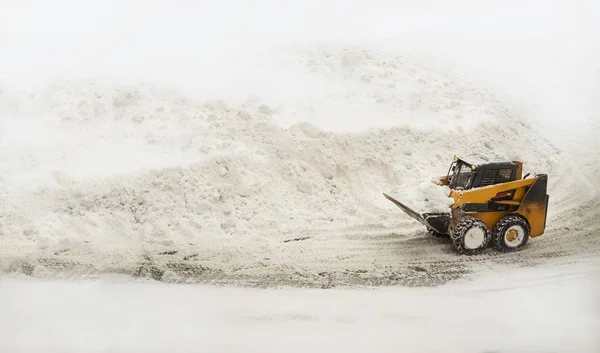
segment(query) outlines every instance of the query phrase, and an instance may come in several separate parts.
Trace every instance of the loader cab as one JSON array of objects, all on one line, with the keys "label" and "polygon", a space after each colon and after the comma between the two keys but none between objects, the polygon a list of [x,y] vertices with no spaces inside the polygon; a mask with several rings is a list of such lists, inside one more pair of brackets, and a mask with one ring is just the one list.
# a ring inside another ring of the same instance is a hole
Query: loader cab
[{"label": "loader cab", "polygon": [[454,161],[451,165],[447,177],[450,182],[449,187],[454,190],[468,190],[474,188],[482,187],[512,181],[520,179],[521,165],[519,162],[500,162],[488,163],[477,165],[469,163],[459,158],[455,157]]}]

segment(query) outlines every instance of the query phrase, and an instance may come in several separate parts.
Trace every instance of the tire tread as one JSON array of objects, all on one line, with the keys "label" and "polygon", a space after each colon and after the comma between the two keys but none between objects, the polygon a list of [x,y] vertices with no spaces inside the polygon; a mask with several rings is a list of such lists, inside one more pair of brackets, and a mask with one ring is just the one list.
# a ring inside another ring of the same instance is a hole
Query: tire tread
[{"label": "tire tread", "polygon": [[[466,255],[472,255],[479,254],[485,250],[489,243],[491,238],[490,232],[486,224],[482,221],[472,216],[463,216],[460,220],[456,226],[452,230],[450,235],[454,248],[460,253]],[[483,245],[477,249],[467,249],[464,244],[464,237],[467,231],[472,227],[476,227],[480,228],[484,230],[485,237]]]}]

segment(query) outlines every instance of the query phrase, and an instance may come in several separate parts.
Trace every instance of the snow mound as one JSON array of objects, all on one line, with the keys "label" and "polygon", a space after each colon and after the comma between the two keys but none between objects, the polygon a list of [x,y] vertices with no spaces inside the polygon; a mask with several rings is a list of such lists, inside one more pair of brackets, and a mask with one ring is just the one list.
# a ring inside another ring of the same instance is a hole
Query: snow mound
[{"label": "snow mound", "polygon": [[[194,248],[221,258],[229,256],[237,267],[245,258],[262,259],[272,244],[301,229],[331,229],[375,224],[402,225],[408,233],[420,227],[417,223],[407,227],[407,217],[381,195],[385,191],[420,212],[447,210],[447,189],[432,185],[431,178],[445,174],[454,154],[471,160],[524,160],[527,170],[553,172],[556,151],[519,117],[491,97],[451,78],[402,61],[401,57],[344,49],[300,51],[296,61],[285,61],[294,56],[283,51],[283,68],[292,64],[307,77],[314,77],[315,91],[323,92],[321,82],[329,82],[323,104],[312,110],[305,120],[285,127],[287,117],[297,120],[304,104],[293,104],[282,95],[271,102],[254,97],[245,101],[204,101],[186,94],[150,86],[116,86],[98,81],[65,81],[40,92],[26,96],[2,94],[12,108],[3,112],[0,156],[9,167],[0,172],[2,249],[14,258],[46,252],[68,251],[86,257],[100,258],[109,253],[123,259],[141,252]],[[349,126],[358,120],[385,119],[394,127],[352,131],[332,131],[315,122],[328,120],[331,114],[348,119]],[[215,266],[231,266],[224,260]]]}]

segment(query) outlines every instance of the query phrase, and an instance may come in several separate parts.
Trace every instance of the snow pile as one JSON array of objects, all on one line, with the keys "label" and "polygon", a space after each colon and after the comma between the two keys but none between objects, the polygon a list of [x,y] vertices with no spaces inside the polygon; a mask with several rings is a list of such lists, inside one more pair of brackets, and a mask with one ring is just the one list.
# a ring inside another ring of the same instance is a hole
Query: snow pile
[{"label": "snow pile", "polygon": [[[26,97],[11,92],[12,111],[4,110],[1,157],[10,167],[2,171],[2,192],[6,195],[2,209],[3,251],[70,250],[97,252],[132,252],[195,247],[209,251],[239,252],[278,240],[299,229],[335,228],[385,222],[392,225],[408,219],[380,194],[385,191],[420,212],[448,210],[447,189],[431,184],[432,177],[445,175],[454,154],[472,160],[527,160],[526,168],[552,172],[554,150],[514,114],[490,96],[477,91],[456,80],[380,52],[330,47],[326,52],[321,48],[300,51],[296,62],[289,51],[280,53],[284,66],[305,61],[304,74],[315,78],[315,84],[330,82],[328,102],[311,111],[306,120],[327,119],[338,107],[346,114],[361,114],[365,117],[384,115],[397,127],[348,132],[326,131],[308,122],[285,126],[286,116],[300,114],[302,104],[286,106],[251,98],[243,102],[193,100],[184,94],[148,86],[112,86],[107,83],[80,81],[64,82]],[[34,125],[37,131],[24,129]]]}]

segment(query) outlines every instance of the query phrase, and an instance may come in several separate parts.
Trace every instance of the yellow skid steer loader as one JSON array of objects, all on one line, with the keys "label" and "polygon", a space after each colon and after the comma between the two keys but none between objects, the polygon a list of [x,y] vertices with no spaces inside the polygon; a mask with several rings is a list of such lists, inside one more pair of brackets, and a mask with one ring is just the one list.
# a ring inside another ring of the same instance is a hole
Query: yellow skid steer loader
[{"label": "yellow skid steer loader", "polygon": [[385,193],[383,195],[412,217],[424,225],[430,233],[436,236],[449,236],[455,249],[460,253],[468,255],[481,253],[491,243],[496,250],[506,252],[520,250],[530,238],[542,235],[545,231],[549,198],[547,191],[548,175],[540,174],[528,178],[529,174],[522,177],[523,162],[516,161],[489,163],[475,165],[455,157],[446,176],[435,179],[435,184],[448,186],[450,190],[449,198],[454,200],[448,212],[419,214]]}]

